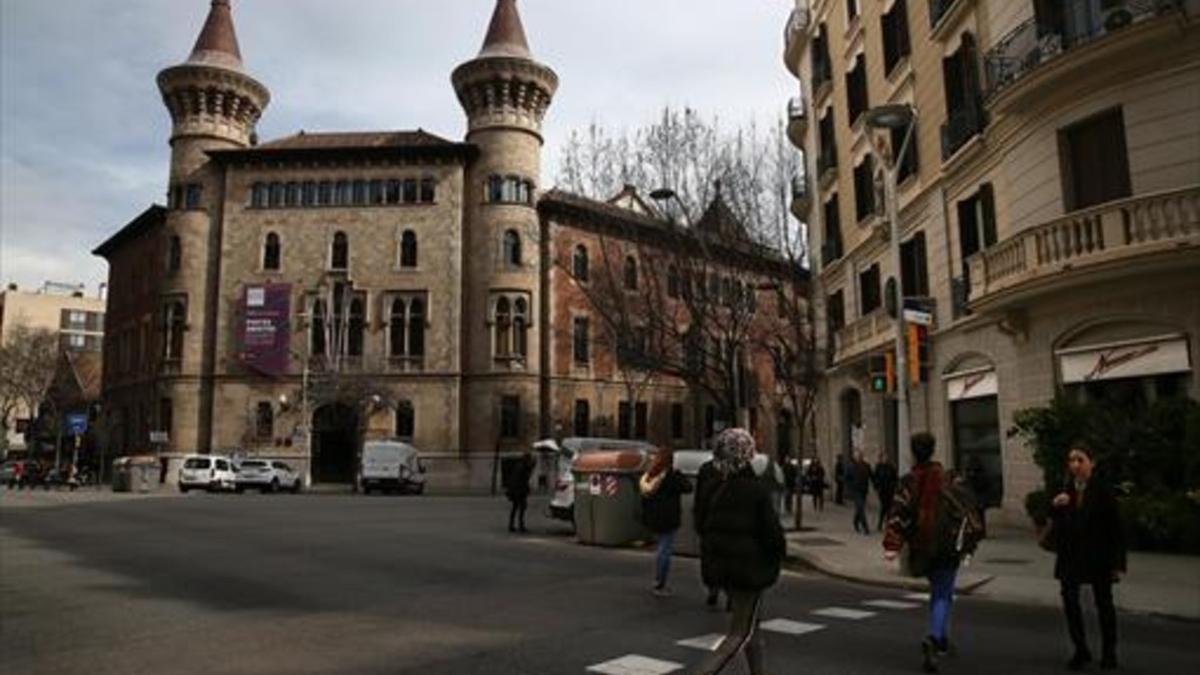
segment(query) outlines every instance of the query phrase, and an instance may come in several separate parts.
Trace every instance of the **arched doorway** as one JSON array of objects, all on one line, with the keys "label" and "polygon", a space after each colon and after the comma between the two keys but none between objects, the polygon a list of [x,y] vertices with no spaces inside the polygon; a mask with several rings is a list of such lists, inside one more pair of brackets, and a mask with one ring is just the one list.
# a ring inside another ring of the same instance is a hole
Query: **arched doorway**
[{"label": "arched doorway", "polygon": [[314,483],[353,483],[355,478],[356,460],[358,446],[359,424],[358,415],[354,408],[343,404],[335,403],[319,407],[313,415],[312,438],[313,442],[312,455],[312,474]]},{"label": "arched doorway", "polygon": [[862,401],[860,393],[855,389],[848,389],[840,396],[842,438],[841,453],[849,454],[862,449],[863,444]]}]

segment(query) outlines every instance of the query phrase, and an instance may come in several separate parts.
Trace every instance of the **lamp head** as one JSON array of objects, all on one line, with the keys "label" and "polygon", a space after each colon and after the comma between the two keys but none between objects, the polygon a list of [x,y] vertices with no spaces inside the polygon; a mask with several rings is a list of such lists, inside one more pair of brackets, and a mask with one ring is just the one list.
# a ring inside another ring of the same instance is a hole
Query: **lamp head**
[{"label": "lamp head", "polygon": [[868,126],[879,129],[905,129],[916,120],[916,111],[914,107],[908,104],[888,104],[872,108],[865,113],[865,121]]}]

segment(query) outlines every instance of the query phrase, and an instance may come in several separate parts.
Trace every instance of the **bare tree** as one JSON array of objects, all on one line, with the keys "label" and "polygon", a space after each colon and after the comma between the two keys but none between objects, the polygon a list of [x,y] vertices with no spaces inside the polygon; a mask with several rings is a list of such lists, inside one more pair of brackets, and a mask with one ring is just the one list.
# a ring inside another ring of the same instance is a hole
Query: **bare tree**
[{"label": "bare tree", "polygon": [[58,339],[53,331],[31,328],[23,324],[16,324],[0,348],[0,444],[7,444],[7,431],[12,428],[13,415],[23,408],[32,418],[37,416],[40,406],[46,399],[46,394],[54,379],[58,363],[59,348]]}]

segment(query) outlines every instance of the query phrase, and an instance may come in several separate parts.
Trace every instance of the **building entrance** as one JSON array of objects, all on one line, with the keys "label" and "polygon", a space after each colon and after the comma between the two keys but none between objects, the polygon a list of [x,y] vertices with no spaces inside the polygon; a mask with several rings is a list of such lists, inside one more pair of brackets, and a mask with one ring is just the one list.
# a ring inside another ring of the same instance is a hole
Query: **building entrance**
[{"label": "building entrance", "polygon": [[353,483],[357,466],[359,426],[358,416],[354,408],[341,404],[330,404],[317,409],[313,417],[312,442],[312,474],[314,483]]}]

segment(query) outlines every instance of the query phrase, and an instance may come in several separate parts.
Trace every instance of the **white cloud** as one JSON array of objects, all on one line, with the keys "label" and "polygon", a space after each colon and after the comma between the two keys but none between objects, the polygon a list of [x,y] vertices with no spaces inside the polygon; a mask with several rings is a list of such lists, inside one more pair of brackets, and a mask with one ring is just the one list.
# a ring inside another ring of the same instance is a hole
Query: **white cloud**
[{"label": "white cloud", "polygon": [[[153,79],[159,69],[185,59],[208,10],[208,0],[89,0],[64,11],[63,4],[41,0],[2,0],[0,10],[0,277],[32,286],[47,278],[95,283],[106,275],[106,267],[88,252],[165,191],[169,124]],[[768,0],[520,0],[519,5],[534,54],[557,71],[563,83],[547,120],[544,182],[553,182],[558,150],[570,131],[596,121],[616,129],[651,122],[664,104],[687,105],[728,124],[775,119],[796,86],[782,65],[782,34],[790,4]],[[421,127],[452,138],[461,136],[466,125],[448,79],[452,69],[478,52],[493,4],[491,0],[443,0],[437,3],[389,0],[235,0],[234,6],[241,47],[249,70],[272,90],[273,100],[259,128],[264,139],[303,129],[403,129]]]}]

